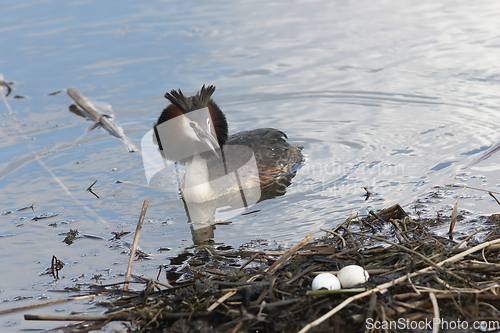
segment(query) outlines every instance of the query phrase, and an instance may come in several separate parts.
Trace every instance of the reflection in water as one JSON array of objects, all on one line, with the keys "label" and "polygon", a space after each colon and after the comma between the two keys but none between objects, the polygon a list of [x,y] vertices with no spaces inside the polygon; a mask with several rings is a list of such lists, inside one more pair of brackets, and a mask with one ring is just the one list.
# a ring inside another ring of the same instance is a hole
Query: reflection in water
[{"label": "reflection in water", "polygon": [[[240,187],[239,193],[230,193],[210,201],[198,203],[194,202],[187,202],[183,199],[185,209],[188,219],[191,223],[191,230],[193,243],[197,245],[203,244],[207,241],[214,238],[215,222],[221,220],[225,220],[249,211],[249,208],[254,204],[261,201],[286,194],[286,188],[292,183],[290,182],[297,172],[293,172],[280,179],[276,179],[273,183],[261,189],[259,183],[253,183],[257,186],[250,186]],[[226,177],[238,179],[238,171],[245,171],[245,166],[232,173],[215,180],[223,182]],[[253,156],[246,164],[252,164],[254,161]],[[245,184],[250,185],[250,183]]]}]

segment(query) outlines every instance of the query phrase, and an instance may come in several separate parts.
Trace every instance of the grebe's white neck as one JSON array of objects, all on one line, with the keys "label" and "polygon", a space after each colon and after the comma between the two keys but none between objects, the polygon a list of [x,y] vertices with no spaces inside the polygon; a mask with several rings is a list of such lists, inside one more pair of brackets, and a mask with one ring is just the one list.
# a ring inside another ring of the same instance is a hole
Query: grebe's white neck
[{"label": "grebe's white neck", "polygon": [[197,154],[188,162],[186,162],[186,171],[181,187],[181,191],[185,201],[189,202],[200,203],[206,202],[215,199],[215,194],[209,181],[209,174],[207,165],[207,161],[198,154]]},{"label": "grebe's white neck", "polygon": [[[259,200],[261,187],[258,167],[251,148],[237,145],[228,145],[224,151],[220,150],[221,158],[214,157],[207,159],[198,153],[185,162],[185,174],[181,184],[181,191],[185,202],[201,204],[218,199],[224,200],[224,203],[231,202],[237,198],[245,204],[250,202],[255,203]],[[245,198],[241,198],[242,194]]]}]

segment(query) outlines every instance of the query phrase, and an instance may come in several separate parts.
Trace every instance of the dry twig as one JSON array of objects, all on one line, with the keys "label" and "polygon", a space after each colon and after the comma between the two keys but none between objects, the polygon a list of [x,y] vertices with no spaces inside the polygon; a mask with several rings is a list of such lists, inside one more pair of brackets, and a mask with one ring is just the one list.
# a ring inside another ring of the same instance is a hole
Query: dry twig
[{"label": "dry twig", "polygon": [[125,279],[125,283],[123,289],[123,290],[127,291],[128,289],[128,283],[130,279],[131,273],[132,268],[138,241],[142,227],[142,226],[146,212],[149,203],[148,199],[144,200],[136,230],[131,250],[127,269]]}]

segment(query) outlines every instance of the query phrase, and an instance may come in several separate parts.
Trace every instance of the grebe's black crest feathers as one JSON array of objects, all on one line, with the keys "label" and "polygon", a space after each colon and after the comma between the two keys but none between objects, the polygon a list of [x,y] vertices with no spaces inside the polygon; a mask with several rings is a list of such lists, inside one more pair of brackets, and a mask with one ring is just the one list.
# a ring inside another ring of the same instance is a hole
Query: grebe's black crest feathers
[{"label": "grebe's black crest feathers", "polygon": [[165,98],[169,100],[173,104],[179,108],[183,113],[185,113],[207,107],[209,101],[216,88],[212,84],[206,88],[204,84],[201,89],[196,95],[188,97],[184,96],[184,95],[180,89],[177,91],[173,90],[169,93],[165,93]]},{"label": "grebe's black crest feathers", "polygon": [[[187,97],[182,93],[181,89],[177,90],[171,90],[171,92],[165,94],[165,98],[172,102],[163,111],[156,122],[155,127],[174,118],[180,116],[185,115],[189,112],[205,108],[208,108],[219,146],[221,147],[226,143],[228,136],[228,125],[225,116],[216,103],[211,98],[216,88],[212,85],[206,86],[204,84],[200,91],[196,93],[196,95]],[[170,131],[169,136],[171,138],[170,143],[171,147],[166,150],[171,152],[176,146],[180,146],[177,140],[182,139],[185,135],[179,127],[179,131]],[[176,160],[173,156],[166,159]],[[154,137],[154,142],[156,143],[156,137]]]}]

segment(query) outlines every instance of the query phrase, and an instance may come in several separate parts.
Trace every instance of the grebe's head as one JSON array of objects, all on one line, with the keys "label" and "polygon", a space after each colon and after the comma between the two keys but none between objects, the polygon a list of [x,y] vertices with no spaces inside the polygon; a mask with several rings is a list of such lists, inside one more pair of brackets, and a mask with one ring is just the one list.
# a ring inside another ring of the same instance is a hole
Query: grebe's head
[{"label": "grebe's head", "polygon": [[165,108],[155,124],[155,140],[161,152],[166,159],[182,162],[192,156],[199,154],[204,158],[208,158],[213,155],[218,156],[217,150],[224,145],[227,140],[228,134],[228,126],[225,116],[215,102],[210,98],[215,90],[214,86],[203,87],[195,96],[185,97],[180,89],[177,91],[174,90],[164,95],[172,104]]}]

